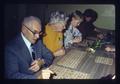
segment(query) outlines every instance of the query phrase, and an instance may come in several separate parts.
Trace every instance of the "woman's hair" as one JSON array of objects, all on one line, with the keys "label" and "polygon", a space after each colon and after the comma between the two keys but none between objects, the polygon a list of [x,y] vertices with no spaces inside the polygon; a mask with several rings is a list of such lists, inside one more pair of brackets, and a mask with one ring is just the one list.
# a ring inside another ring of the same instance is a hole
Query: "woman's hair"
[{"label": "woman's hair", "polygon": [[92,9],[86,9],[83,14],[83,16],[91,17],[91,19],[92,17],[91,22],[97,21],[95,20],[99,17],[98,16],[97,12]]},{"label": "woman's hair", "polygon": [[51,12],[49,20],[49,24],[60,23],[66,23],[67,19],[66,14],[64,12],[58,11],[55,11]]},{"label": "woman's hair", "polygon": [[78,20],[82,18],[83,15],[82,15],[81,11],[77,10],[76,11],[69,15],[69,19],[67,21],[66,29],[69,27],[73,17],[76,19],[78,19]]}]

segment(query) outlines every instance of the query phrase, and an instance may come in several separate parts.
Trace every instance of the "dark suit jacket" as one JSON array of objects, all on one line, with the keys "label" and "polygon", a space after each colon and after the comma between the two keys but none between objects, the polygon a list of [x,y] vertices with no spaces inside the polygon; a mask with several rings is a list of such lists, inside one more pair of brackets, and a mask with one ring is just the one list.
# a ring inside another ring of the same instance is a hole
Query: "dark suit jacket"
[{"label": "dark suit jacket", "polygon": [[[36,77],[32,71],[28,70],[28,68],[29,68],[32,61],[29,51],[23,39],[22,40],[22,36],[19,34],[18,36],[5,47],[5,76],[6,78],[15,79],[36,79]],[[45,62],[44,67],[45,67],[49,66],[52,62],[53,60],[53,56],[51,52],[45,47],[41,41],[40,39],[35,45],[36,52],[36,56],[38,56],[35,58],[41,58],[45,60]]]}]

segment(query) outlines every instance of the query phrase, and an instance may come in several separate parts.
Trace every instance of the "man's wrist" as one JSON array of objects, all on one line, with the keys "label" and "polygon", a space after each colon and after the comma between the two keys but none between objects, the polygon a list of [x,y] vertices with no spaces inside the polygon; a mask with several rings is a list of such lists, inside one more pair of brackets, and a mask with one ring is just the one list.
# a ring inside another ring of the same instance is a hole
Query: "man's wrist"
[{"label": "man's wrist", "polygon": [[40,66],[45,64],[44,60],[43,59],[39,59],[41,60],[38,60],[38,65]]}]

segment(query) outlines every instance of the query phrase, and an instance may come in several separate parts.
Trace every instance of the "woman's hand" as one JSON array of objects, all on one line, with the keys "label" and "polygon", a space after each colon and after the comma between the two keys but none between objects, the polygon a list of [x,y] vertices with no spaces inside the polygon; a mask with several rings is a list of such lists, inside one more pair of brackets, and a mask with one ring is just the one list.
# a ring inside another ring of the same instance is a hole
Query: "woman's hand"
[{"label": "woman's hand", "polygon": [[62,48],[58,50],[54,53],[54,56],[61,56],[65,55],[65,50],[66,49]]}]

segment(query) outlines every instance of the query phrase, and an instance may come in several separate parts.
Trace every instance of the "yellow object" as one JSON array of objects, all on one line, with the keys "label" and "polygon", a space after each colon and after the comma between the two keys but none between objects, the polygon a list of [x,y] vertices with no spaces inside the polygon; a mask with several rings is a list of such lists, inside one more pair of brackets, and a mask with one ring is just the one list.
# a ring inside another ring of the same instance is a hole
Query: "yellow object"
[{"label": "yellow object", "polygon": [[53,29],[51,25],[47,24],[45,28],[46,37],[45,35],[43,38],[43,42],[50,51],[54,53],[55,52],[61,48],[63,47],[63,33],[62,32],[58,32],[54,30]]}]

